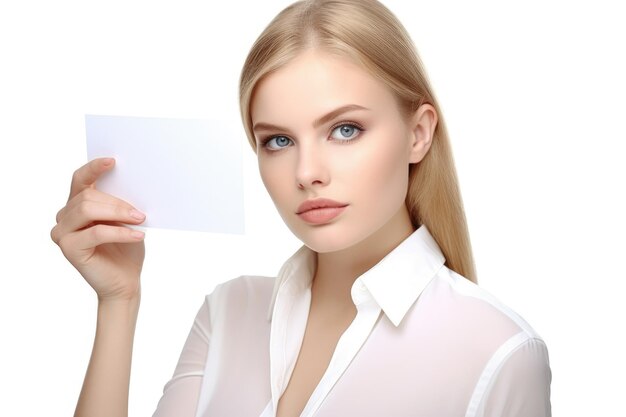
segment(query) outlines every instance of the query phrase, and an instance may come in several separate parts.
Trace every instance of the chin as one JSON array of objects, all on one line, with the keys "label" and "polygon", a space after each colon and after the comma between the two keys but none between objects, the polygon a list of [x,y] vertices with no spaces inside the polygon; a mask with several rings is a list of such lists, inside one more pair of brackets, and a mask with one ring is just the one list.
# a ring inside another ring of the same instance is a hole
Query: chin
[{"label": "chin", "polygon": [[[328,224],[319,226],[300,225],[290,228],[293,234],[308,247],[312,250],[318,253],[328,253],[340,251],[351,247],[362,241],[366,236],[358,235],[351,231],[343,225],[335,224]],[[362,232],[362,225],[359,230]]]},{"label": "chin", "polygon": [[337,252],[348,248],[352,246],[351,244],[343,241],[336,242],[322,241],[317,240],[313,239],[306,239],[299,238],[303,243],[312,250],[318,253],[328,253]]}]

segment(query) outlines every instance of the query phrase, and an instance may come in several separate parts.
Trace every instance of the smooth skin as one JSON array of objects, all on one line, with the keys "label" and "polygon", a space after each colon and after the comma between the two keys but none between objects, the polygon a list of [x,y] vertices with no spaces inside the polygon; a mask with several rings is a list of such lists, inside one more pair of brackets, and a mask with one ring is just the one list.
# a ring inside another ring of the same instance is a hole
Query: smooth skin
[{"label": "smooth skin", "polygon": [[128,415],[128,401],[132,348],[140,300],[140,276],[145,254],[144,233],[127,228],[124,224],[140,224],[145,220],[145,216],[128,203],[96,189],[94,184],[101,175],[113,168],[115,161],[111,158],[101,158],[93,160],[76,170],[72,178],[70,194],[67,203],[56,215],[57,224],[51,229],[51,238],[58,245],[69,262],[75,267],[97,294],[98,300],[97,324],[93,350],[75,412],[75,417],[122,417]]}]

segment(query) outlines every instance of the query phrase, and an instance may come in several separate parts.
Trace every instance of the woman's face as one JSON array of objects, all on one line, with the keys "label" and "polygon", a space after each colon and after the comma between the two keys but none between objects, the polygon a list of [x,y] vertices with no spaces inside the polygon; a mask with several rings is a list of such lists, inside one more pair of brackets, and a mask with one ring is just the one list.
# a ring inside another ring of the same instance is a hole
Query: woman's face
[{"label": "woman's face", "polygon": [[[427,132],[415,126],[415,117],[408,121],[401,113],[396,100],[388,88],[352,61],[317,50],[308,50],[260,82],[256,89],[251,108],[253,131],[256,139],[259,168],[262,179],[281,216],[292,232],[310,248],[321,253],[342,250],[362,242],[377,233],[405,233],[410,224],[405,205],[409,164],[421,160],[427,151],[431,139],[419,140],[419,132]],[[319,208],[308,211],[300,205],[320,199],[333,199],[335,208]]]}]

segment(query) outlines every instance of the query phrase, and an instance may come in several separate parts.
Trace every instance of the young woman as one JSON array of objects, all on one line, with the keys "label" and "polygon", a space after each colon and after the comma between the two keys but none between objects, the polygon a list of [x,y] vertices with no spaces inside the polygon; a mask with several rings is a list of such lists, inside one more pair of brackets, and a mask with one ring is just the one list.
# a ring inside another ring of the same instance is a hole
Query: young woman
[{"label": "young woman", "polygon": [[[155,415],[162,416],[549,416],[551,374],[546,346],[538,334],[517,314],[477,286],[467,228],[444,121],[414,47],[402,25],[384,6],[374,0],[299,1],[281,12],[258,38],[245,62],[240,83],[241,114],[248,137],[257,155],[261,177],[283,220],[304,245],[284,265],[276,278],[244,276],[219,285],[201,306],[173,376],[166,385]],[[94,189],[95,180],[115,164],[111,159],[95,159],[76,171],[67,205],[59,211],[51,237],[98,294],[98,320],[93,352],[76,410],[76,416],[126,416],[132,344],[140,296],[140,274],[144,257],[143,235],[122,225],[139,224],[146,218],[127,203]]]}]

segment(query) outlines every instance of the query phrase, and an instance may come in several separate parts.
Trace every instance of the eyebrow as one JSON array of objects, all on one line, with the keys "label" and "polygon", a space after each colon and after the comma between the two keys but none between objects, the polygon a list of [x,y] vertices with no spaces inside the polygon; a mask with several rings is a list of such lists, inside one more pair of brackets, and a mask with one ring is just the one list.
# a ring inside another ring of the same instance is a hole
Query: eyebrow
[{"label": "eyebrow", "polygon": [[[344,113],[355,110],[371,110],[367,108],[359,105],[353,104],[349,104],[338,108],[333,110],[317,119],[313,123],[313,127],[316,128],[326,123]],[[280,126],[262,122],[254,124],[252,129],[254,132],[261,131],[286,131],[290,130]]]}]

